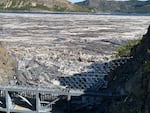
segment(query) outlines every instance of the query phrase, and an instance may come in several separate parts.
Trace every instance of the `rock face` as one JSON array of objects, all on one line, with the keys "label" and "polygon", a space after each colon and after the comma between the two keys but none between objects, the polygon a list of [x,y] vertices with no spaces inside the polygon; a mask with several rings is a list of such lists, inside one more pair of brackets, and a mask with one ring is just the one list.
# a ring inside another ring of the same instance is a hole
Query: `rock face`
[{"label": "rock face", "polygon": [[96,0],[88,0],[84,1],[87,2],[85,3],[91,7],[99,7],[99,5],[100,1]]},{"label": "rock face", "polygon": [[109,113],[137,113],[135,112],[142,113],[149,113],[150,111],[150,68],[150,51],[149,53],[150,44],[149,46],[150,40],[150,28],[149,26],[148,31],[143,37],[143,38],[139,44],[133,47],[132,51],[131,49],[131,54],[133,58],[127,63],[124,65],[123,65],[114,71],[112,73],[112,80],[109,85],[109,90],[117,91],[119,89],[123,89],[126,93],[127,94],[124,99],[124,100],[115,101],[109,105]]},{"label": "rock face", "polygon": [[10,56],[6,48],[4,48],[4,47],[1,43],[0,46],[0,84],[7,84],[13,80],[15,75],[15,62]]},{"label": "rock face", "polygon": [[39,4],[44,4],[42,5],[47,6],[52,7],[56,5],[61,6],[68,7],[72,7],[74,6],[70,4],[72,3],[70,3],[65,0],[8,0],[6,1],[7,0],[3,1],[5,5],[6,8],[12,6],[13,4],[13,7],[18,7],[16,6],[21,7],[27,5],[33,6],[37,6]]},{"label": "rock face", "polygon": [[141,43],[137,45],[132,49],[131,54],[133,56],[137,56],[135,57],[141,56],[142,58],[143,55],[146,56],[150,54],[150,27],[149,25],[148,32],[147,31],[146,35],[144,35],[142,41],[141,39]]},{"label": "rock face", "polygon": [[149,13],[150,3],[149,1],[137,1],[139,0],[135,1],[137,0],[124,1],[120,0],[121,1],[117,0],[119,1],[115,0],[117,1],[113,0],[87,0],[81,3],[79,3],[79,4],[88,6],[96,9],[96,11],[101,12],[118,12],[133,13]]}]

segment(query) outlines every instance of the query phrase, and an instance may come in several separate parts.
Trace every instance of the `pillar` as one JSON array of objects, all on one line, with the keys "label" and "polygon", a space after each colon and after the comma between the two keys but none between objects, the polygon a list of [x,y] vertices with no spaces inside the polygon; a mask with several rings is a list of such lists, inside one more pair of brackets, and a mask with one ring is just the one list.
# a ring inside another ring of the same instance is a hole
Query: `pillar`
[{"label": "pillar", "polygon": [[6,113],[10,113],[10,111],[12,107],[12,103],[11,98],[8,91],[6,90],[5,89],[6,102]]},{"label": "pillar", "polygon": [[39,92],[36,92],[36,113],[40,113],[40,110],[41,106],[40,101]]}]

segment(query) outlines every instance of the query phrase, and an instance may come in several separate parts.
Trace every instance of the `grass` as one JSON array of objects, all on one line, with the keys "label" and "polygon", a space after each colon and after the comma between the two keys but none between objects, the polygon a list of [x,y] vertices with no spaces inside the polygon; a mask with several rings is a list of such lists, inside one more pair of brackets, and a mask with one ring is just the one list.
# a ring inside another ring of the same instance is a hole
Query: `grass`
[{"label": "grass", "polygon": [[140,42],[141,38],[135,40],[131,40],[127,41],[128,42],[118,47],[117,50],[116,56],[119,57],[125,57],[130,56],[130,52],[132,47],[135,45],[136,45]]}]

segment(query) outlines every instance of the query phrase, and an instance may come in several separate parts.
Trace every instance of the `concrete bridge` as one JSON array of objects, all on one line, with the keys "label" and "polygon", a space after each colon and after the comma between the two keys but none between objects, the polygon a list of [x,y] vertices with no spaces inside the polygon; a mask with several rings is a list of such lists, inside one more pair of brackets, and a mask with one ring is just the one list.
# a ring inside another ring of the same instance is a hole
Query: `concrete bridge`
[{"label": "concrete bridge", "polygon": [[[46,88],[32,87],[14,86],[0,86],[1,96],[0,94],[1,98],[0,104],[4,107],[0,106],[0,111],[8,113],[12,112],[27,113],[38,113],[47,112],[47,113],[51,111],[52,110],[52,106],[55,102],[59,100],[59,98],[54,98],[54,100],[50,102],[43,99],[41,95],[45,95],[62,96],[67,96],[68,98],[68,102],[71,98],[71,96],[79,96],[84,94],[84,91],[80,90],[63,89],[57,88],[59,89],[52,89]],[[20,101],[19,100],[29,105],[26,106],[31,106],[28,108],[19,106],[15,104],[16,101]],[[30,107],[35,110],[33,110],[29,109]],[[35,103],[31,101],[34,100],[35,100]],[[44,97],[47,98],[49,97]]]}]

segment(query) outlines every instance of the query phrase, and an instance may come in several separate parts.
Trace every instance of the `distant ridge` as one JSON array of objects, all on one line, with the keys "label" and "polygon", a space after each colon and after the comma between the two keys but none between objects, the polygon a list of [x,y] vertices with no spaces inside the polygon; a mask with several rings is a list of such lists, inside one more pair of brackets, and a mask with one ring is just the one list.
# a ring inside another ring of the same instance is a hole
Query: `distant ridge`
[{"label": "distant ridge", "polygon": [[70,2],[66,0],[0,0],[0,10],[20,10],[35,11],[44,11],[42,10],[47,11],[67,11],[82,12],[80,11],[86,12],[90,10],[87,8],[85,8],[81,6],[79,6]]},{"label": "distant ridge", "polygon": [[87,6],[93,8],[95,12],[116,12],[120,13],[118,12],[123,13],[150,13],[150,0],[146,1],[131,0],[127,1],[123,1],[107,0],[86,0],[83,2],[79,2],[78,4],[83,6]]}]

